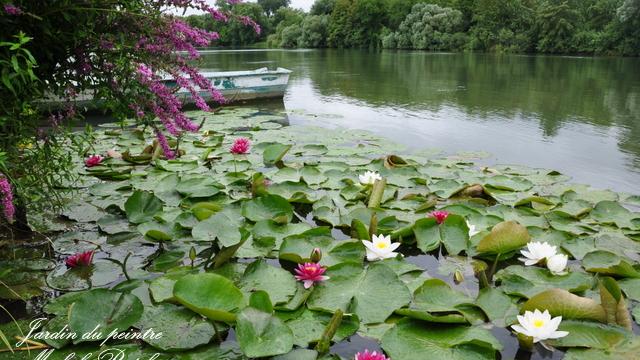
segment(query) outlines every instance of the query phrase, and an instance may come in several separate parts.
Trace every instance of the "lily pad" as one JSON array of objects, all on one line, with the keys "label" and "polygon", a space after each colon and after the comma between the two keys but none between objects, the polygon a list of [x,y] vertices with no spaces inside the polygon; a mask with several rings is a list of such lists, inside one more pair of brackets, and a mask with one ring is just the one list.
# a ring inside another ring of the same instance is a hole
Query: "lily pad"
[{"label": "lily pad", "polygon": [[180,303],[191,310],[204,316],[214,321],[233,322],[236,318],[236,312],[244,305],[245,301],[242,292],[228,279],[222,276],[211,273],[201,273],[199,274],[187,275],[179,279],[175,284],[173,290],[174,298]]},{"label": "lily pad", "polygon": [[239,344],[244,354],[251,358],[257,358],[278,355],[288,353],[293,347],[294,338],[291,329],[281,320],[271,314],[249,307],[240,312],[237,319],[236,332]]},{"label": "lily pad", "polygon": [[155,215],[159,212],[162,211],[163,205],[162,201],[156,197],[153,193],[144,191],[135,191],[128,199],[125,203],[125,210],[127,217],[131,223],[138,224],[152,220]]}]

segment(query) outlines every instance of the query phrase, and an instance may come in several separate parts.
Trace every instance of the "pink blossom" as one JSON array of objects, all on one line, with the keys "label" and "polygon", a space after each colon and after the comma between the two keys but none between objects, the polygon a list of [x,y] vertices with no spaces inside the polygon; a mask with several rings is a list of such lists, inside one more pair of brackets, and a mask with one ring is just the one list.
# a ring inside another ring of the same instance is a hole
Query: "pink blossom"
[{"label": "pink blossom", "polygon": [[437,210],[432,212],[429,214],[429,217],[435,218],[438,224],[442,224],[449,215],[449,212],[447,211],[441,210]]},{"label": "pink blossom", "polygon": [[88,252],[78,253],[68,257],[65,261],[66,266],[69,268],[83,267],[90,266],[92,262],[94,251],[86,251]]},{"label": "pink blossom", "polygon": [[22,9],[14,5],[9,3],[4,5],[4,10],[7,14],[17,16],[17,15],[21,15],[23,13]]},{"label": "pink blossom", "polygon": [[303,264],[299,264],[297,269],[293,269],[296,273],[295,278],[298,280],[303,282],[305,288],[308,289],[316,282],[324,281],[329,279],[330,277],[322,275],[326,272],[326,267],[323,267],[316,263],[305,263]]},{"label": "pink blossom", "polygon": [[392,359],[386,357],[383,353],[378,353],[377,351],[369,352],[369,350],[365,350],[364,352],[358,352],[355,356],[355,360],[390,360]]},{"label": "pink blossom", "polygon": [[92,155],[85,159],[85,166],[88,167],[93,167],[98,165],[102,162],[104,158],[102,156],[98,155]]},{"label": "pink blossom", "polygon": [[245,154],[249,152],[251,145],[251,141],[247,138],[242,137],[237,139],[236,139],[230,149],[230,152],[234,154]]},{"label": "pink blossom", "polygon": [[167,159],[174,159],[175,157],[175,152],[171,150],[171,149],[166,138],[163,133],[156,129],[155,131],[156,137],[162,149],[164,154]]},{"label": "pink blossom", "polygon": [[15,211],[15,207],[13,201],[13,194],[12,190],[11,185],[6,177],[0,175],[0,201],[2,205],[3,209],[3,213],[5,218],[9,223],[13,223],[14,219]]}]

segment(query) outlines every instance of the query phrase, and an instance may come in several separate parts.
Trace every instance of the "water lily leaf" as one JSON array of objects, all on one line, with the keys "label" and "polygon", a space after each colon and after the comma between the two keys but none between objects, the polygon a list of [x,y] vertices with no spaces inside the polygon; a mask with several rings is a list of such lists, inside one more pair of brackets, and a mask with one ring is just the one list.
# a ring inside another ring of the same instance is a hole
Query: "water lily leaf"
[{"label": "water lily leaf", "polygon": [[269,297],[273,303],[275,305],[287,302],[294,296],[297,288],[295,279],[291,273],[283,269],[269,265],[263,258],[252,263],[247,267],[239,285],[242,290],[248,293],[256,291],[264,291],[269,294]]},{"label": "water lily leaf", "polygon": [[640,301],[640,279],[634,278],[624,278],[626,279],[621,279],[617,282],[620,287],[628,298],[636,301]]},{"label": "water lily leaf", "polygon": [[590,320],[601,322],[606,322],[605,310],[602,306],[592,299],[578,296],[562,289],[550,289],[537,294],[529,299],[521,308],[521,312],[530,311],[537,309],[541,311],[548,310],[552,316],[561,316],[565,319]]},{"label": "water lily leaf", "polygon": [[630,339],[630,333],[619,327],[615,326],[592,322],[571,320],[563,320],[559,326],[558,330],[570,332],[567,336],[554,340],[548,340],[552,346],[563,347],[583,347],[597,349],[604,349],[609,350],[624,341]]},{"label": "water lily leaf", "polygon": [[117,292],[105,289],[96,289],[87,292],[81,297],[75,301],[69,312],[69,328],[74,332],[78,334],[86,334],[92,331],[98,326],[100,335],[90,339],[84,339],[80,336],[72,341],[76,344],[85,341],[93,341],[107,338],[110,332],[115,330],[119,332],[123,332],[139,320],[142,315],[144,307],[140,300],[133,294]]},{"label": "water lily leaf", "polygon": [[286,153],[291,149],[292,145],[286,145],[278,143],[273,144],[268,146],[264,149],[263,156],[263,161],[265,165],[270,166],[275,165],[280,162],[281,162]]},{"label": "water lily leaf", "polygon": [[249,201],[245,201],[242,205],[242,215],[253,222],[257,222],[263,220],[273,220],[280,224],[289,223],[293,216],[293,208],[286,199],[278,195],[269,194],[255,198]]},{"label": "water lily leaf", "polygon": [[308,349],[298,348],[300,349],[295,349],[290,352],[286,354],[277,356],[272,358],[274,360],[316,360],[318,357],[318,352],[314,350]]},{"label": "water lily leaf", "polygon": [[[590,349],[570,348],[565,355],[564,360],[607,360],[634,359],[640,351],[640,338],[636,336],[636,337],[627,338],[616,344],[604,349],[598,349],[596,348]],[[615,337],[611,336],[611,340],[615,340]]]},{"label": "water lily leaf", "polygon": [[630,264],[622,258],[611,252],[601,250],[597,250],[586,254],[582,261],[582,266],[588,271],[608,275],[612,275],[624,277],[640,278],[640,273]]},{"label": "water lily leaf", "polygon": [[242,292],[228,279],[222,276],[211,273],[187,274],[175,283],[173,290],[173,296],[181,304],[195,312],[215,321],[231,322],[236,319],[236,312],[244,305],[245,301]]},{"label": "water lily leaf", "polygon": [[107,234],[115,234],[130,231],[131,228],[127,219],[120,216],[111,214],[108,214],[97,220],[97,223],[101,231]]},{"label": "water lily leaf", "polygon": [[330,312],[340,309],[347,313],[355,313],[364,324],[382,322],[397,309],[408,304],[411,298],[411,294],[406,286],[391,269],[384,265],[375,263],[370,265],[365,271],[360,265],[352,263],[342,263],[328,269],[327,274],[331,279],[316,285],[307,302],[309,309]]},{"label": "water lily leaf", "polygon": [[438,224],[435,218],[428,217],[430,218],[423,218],[416,221],[413,227],[413,231],[415,236],[418,248],[424,252],[428,252],[432,251],[436,249],[440,246],[441,240],[440,229]]},{"label": "water lily leaf", "polygon": [[[293,331],[294,337],[294,345],[302,347],[306,347],[311,343],[317,342],[322,336],[325,329],[329,323],[332,317],[330,314],[313,311],[304,308],[301,313],[286,321],[287,326]],[[352,335],[358,330],[359,324],[358,318],[354,316],[347,316],[345,315],[332,339],[335,343],[341,341]]]},{"label": "water lily leaf", "polygon": [[632,213],[617,202],[613,201],[602,201],[597,203],[593,210],[591,211],[590,216],[597,221],[604,224],[614,224],[621,228],[637,228],[632,224],[631,219],[640,217],[640,214],[633,215]]},{"label": "water lily leaf", "polygon": [[518,177],[511,177],[503,175],[498,175],[487,179],[486,184],[487,185],[500,190],[515,191],[523,192],[529,190],[533,185],[530,181],[524,178]]},{"label": "water lily leaf", "polygon": [[525,245],[530,241],[530,236],[526,228],[514,221],[505,221],[494,226],[490,233],[480,240],[477,246],[478,253],[495,254],[505,254],[519,249]]},{"label": "water lily leaf", "polygon": [[156,348],[165,351],[178,351],[191,349],[209,343],[215,334],[215,329],[212,323],[204,319],[196,313],[184,308],[169,304],[161,304],[157,306],[149,306],[145,307],[143,315],[137,325],[142,333],[148,329],[152,329],[155,334],[161,333],[163,335],[158,338],[149,336],[144,338],[143,341]]},{"label": "water lily leaf", "polygon": [[616,324],[630,331],[632,330],[632,321],[622,292],[616,281],[612,278],[608,277],[604,277],[600,279],[599,286],[601,303],[606,315],[606,322],[610,324]]},{"label": "water lily leaf", "polygon": [[173,289],[177,280],[190,273],[195,271],[192,269],[175,269],[160,277],[158,277],[152,280],[149,285],[149,291],[153,299],[156,303],[165,302],[177,302],[173,295]]},{"label": "water lily leaf", "polygon": [[144,191],[134,191],[134,192],[125,203],[125,210],[127,217],[131,223],[138,224],[152,220],[155,215],[163,209],[163,202],[152,193]]},{"label": "water lily leaf", "polygon": [[217,213],[205,220],[198,223],[192,230],[192,235],[194,239],[201,241],[213,241],[217,239],[222,246],[226,247],[230,247],[237,244],[241,241],[242,237],[240,230],[244,222],[242,217],[233,209],[226,209]]},{"label": "water lily leaf", "polygon": [[504,327],[508,324],[514,323],[519,312],[519,310],[513,299],[501,291],[491,287],[487,287],[480,290],[477,298],[476,303],[485,313],[491,322],[500,327]]},{"label": "water lily leaf", "polygon": [[293,347],[294,338],[291,329],[281,320],[271,314],[249,307],[247,307],[239,313],[236,326],[236,332],[239,344],[244,354],[251,358],[256,358],[265,357],[288,353]]},{"label": "water lily leaf", "polygon": [[323,255],[320,264],[327,266],[332,266],[340,263],[347,262],[362,263],[365,255],[365,249],[360,240],[355,240],[338,242],[333,239],[328,228],[319,227],[311,229],[300,234],[289,236],[284,239],[279,251],[279,257],[281,259],[298,263],[309,261],[309,256],[314,248],[319,248]]},{"label": "water lily leaf", "polygon": [[572,292],[582,292],[592,287],[593,283],[593,279],[589,274],[578,272],[571,272],[567,275],[559,276],[553,275],[549,270],[542,268],[530,266],[526,267],[519,265],[513,265],[497,272],[494,277],[500,284],[500,289],[507,294],[529,298],[543,291],[555,288],[560,288]]},{"label": "water lily leaf", "polygon": [[451,323],[484,322],[484,316],[475,306],[472,299],[460,292],[454,290],[446,283],[439,279],[430,279],[425,281],[414,293],[413,298],[408,309],[399,309],[395,313],[426,321],[435,322]]},{"label": "water lily leaf", "polygon": [[211,176],[204,176],[184,175],[176,186],[175,190],[184,196],[196,198],[210,197],[219,193],[221,185],[215,181]]},{"label": "water lily leaf", "polygon": [[425,326],[424,322],[405,320],[401,320],[396,326],[384,334],[382,341],[382,347],[391,359],[414,360],[466,360],[495,359],[497,351],[501,350],[502,346],[488,330],[478,327],[473,327],[458,325],[451,325]]}]

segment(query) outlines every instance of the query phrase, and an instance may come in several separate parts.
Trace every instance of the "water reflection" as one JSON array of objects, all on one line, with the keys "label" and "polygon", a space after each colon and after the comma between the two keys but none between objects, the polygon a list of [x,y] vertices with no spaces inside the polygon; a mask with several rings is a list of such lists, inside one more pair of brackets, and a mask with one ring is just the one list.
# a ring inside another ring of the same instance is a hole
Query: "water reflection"
[{"label": "water reflection", "polygon": [[[640,58],[592,58],[467,54],[442,54],[406,51],[371,52],[360,50],[260,50],[211,52],[205,55],[202,66],[209,69],[239,70],[264,66],[289,68],[294,71],[285,100],[285,107],[294,113],[289,117],[292,123],[320,122],[325,125],[367,129],[380,133],[414,148],[439,147],[451,152],[464,151],[486,151],[493,154],[492,162],[516,163],[557,169],[573,177],[576,181],[623,191],[636,192],[635,185],[640,177]],[[297,114],[297,109],[312,114],[330,114],[317,119]]]}]

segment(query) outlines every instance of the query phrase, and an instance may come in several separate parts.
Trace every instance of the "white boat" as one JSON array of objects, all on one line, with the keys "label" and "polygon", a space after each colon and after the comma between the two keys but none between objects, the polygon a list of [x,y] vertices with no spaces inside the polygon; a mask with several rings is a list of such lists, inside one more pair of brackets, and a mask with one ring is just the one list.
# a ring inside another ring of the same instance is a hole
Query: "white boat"
[{"label": "white boat", "polygon": [[[275,70],[270,70],[265,67],[259,69],[248,71],[218,72],[201,72],[201,74],[212,82],[215,88],[222,93],[227,102],[233,102],[247,100],[271,98],[282,98],[285,93],[291,71],[283,68],[278,68]],[[181,88],[175,93],[186,103],[192,102],[191,94],[188,90]],[[207,91],[200,91],[199,94],[208,101],[211,98]],[[176,87],[175,81],[168,79],[164,81],[167,86]]]},{"label": "white boat", "polygon": [[[283,68],[278,68],[275,70],[270,70],[266,67],[248,71],[214,72],[201,72],[201,74],[211,81],[216,89],[222,93],[227,103],[258,99],[279,98],[283,98],[288,82],[291,71]],[[99,109],[101,101],[95,101],[91,92],[85,93],[81,93],[73,100],[77,105],[86,107],[88,109]],[[55,97],[51,97],[40,102],[43,108],[56,109],[62,107],[62,99]],[[194,103],[191,94],[188,90],[181,88],[175,93],[185,104]],[[167,86],[176,87],[175,81],[168,77],[163,81]],[[199,93],[205,100],[209,101],[211,97],[207,91],[199,91]]]}]

